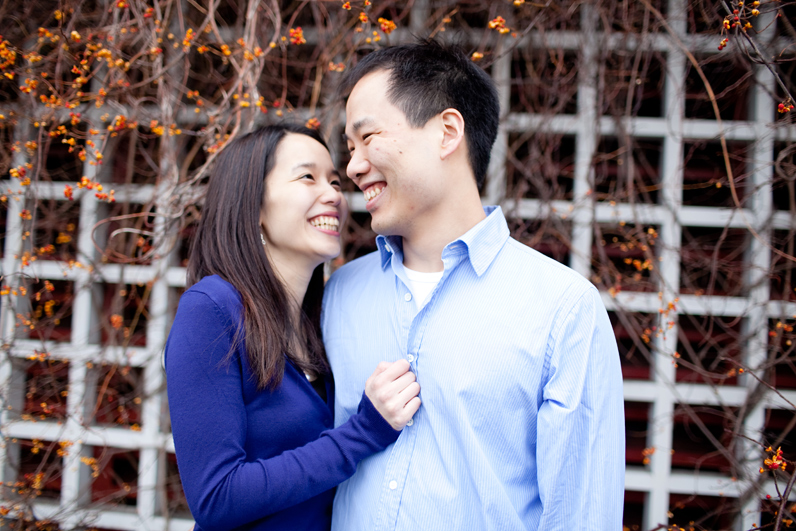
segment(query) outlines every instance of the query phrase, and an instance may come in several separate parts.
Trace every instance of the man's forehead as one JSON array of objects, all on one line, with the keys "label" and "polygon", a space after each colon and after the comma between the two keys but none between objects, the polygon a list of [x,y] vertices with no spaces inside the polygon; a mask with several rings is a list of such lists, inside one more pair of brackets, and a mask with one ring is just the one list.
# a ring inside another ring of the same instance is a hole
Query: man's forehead
[{"label": "man's forehead", "polygon": [[375,124],[377,120],[377,113],[380,107],[386,103],[386,93],[388,89],[388,81],[391,74],[390,70],[379,69],[363,76],[354,86],[346,102],[346,125],[345,130],[348,135],[354,135],[363,127]]},{"label": "man's forehead", "polygon": [[353,86],[346,100],[346,108],[350,109],[352,106],[356,108],[379,102],[384,99],[389,88],[389,83],[391,72],[387,70],[377,70],[366,74],[359,79]]}]

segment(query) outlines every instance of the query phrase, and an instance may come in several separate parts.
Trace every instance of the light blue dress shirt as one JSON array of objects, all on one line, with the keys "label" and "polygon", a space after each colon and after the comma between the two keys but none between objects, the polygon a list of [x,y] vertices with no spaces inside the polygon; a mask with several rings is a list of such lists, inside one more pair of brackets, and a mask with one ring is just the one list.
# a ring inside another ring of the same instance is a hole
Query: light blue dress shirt
[{"label": "light blue dress shirt", "polygon": [[625,463],[622,380],[615,336],[597,289],[579,274],[511,238],[500,207],[486,207],[487,218],[443,249],[444,276],[419,312],[406,285],[400,237],[377,237],[378,250],[340,268],[327,283],[322,320],[324,340],[336,381],[335,424],[340,425],[356,412],[366,380],[381,360],[408,359],[420,385],[422,405],[393,446],[360,462],[354,476],[339,486],[334,504],[333,531],[413,530],[621,530]]}]

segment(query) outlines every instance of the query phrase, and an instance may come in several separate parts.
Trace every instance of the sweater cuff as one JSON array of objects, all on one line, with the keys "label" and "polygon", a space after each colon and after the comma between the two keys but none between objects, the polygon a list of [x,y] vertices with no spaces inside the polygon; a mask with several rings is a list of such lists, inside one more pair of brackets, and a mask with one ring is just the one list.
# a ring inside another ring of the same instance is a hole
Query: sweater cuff
[{"label": "sweater cuff", "polygon": [[362,398],[359,404],[357,414],[360,415],[363,423],[374,442],[385,448],[396,441],[401,432],[400,430],[395,430],[381,415],[364,392]]}]

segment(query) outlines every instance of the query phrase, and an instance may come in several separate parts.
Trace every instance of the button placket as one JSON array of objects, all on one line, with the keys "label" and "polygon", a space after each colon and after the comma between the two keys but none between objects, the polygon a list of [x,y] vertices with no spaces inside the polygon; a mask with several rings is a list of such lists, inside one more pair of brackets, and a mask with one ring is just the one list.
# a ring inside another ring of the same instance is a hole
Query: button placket
[{"label": "button placket", "polygon": [[[416,429],[409,429],[404,431],[396,442],[389,457],[380,488],[379,505],[378,512],[374,519],[374,529],[394,529],[397,521],[400,502],[412,456],[417,433]],[[396,277],[395,307],[400,324],[400,342],[405,358],[412,363],[416,363],[417,357],[416,350],[410,347],[417,327],[421,321],[418,317],[413,300],[413,296],[396,264],[400,263],[400,256],[393,255],[392,267]],[[411,427],[414,422],[411,418],[406,425]],[[412,358],[407,357],[408,352],[413,352]],[[410,304],[400,304],[401,299]]]},{"label": "button placket", "polygon": [[403,431],[394,446],[388,461],[380,488],[382,493],[379,497],[378,512],[374,520],[374,529],[382,530],[395,529],[401,500],[404,489],[408,471],[415,445],[417,433],[415,429]]}]

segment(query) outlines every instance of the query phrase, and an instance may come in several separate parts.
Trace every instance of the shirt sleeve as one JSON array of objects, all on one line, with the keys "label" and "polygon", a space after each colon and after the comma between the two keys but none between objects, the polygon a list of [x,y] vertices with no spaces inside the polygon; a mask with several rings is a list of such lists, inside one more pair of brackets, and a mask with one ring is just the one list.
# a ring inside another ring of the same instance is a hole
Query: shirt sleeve
[{"label": "shirt sleeve", "polygon": [[304,501],[332,488],[352,475],[361,459],[382,450],[394,442],[399,434],[380,415],[364,394],[357,413],[340,427],[322,432],[317,440],[268,459],[247,459],[245,444],[247,433],[247,417],[242,391],[240,357],[229,360],[228,355],[234,334],[229,318],[210,297],[202,293],[189,291],[182,296],[179,309],[166,346],[166,369],[172,429],[181,479],[188,504],[199,527],[206,531],[235,528]]},{"label": "shirt sleeve", "polygon": [[582,529],[621,530],[624,492],[625,450],[622,376],[616,343],[608,317],[598,291],[591,287],[566,308],[553,331],[548,353],[549,359],[542,391],[543,401],[537,416],[537,458],[539,490],[543,511],[538,530],[543,531]]}]

